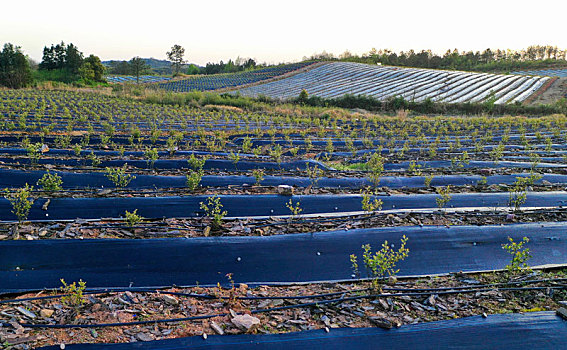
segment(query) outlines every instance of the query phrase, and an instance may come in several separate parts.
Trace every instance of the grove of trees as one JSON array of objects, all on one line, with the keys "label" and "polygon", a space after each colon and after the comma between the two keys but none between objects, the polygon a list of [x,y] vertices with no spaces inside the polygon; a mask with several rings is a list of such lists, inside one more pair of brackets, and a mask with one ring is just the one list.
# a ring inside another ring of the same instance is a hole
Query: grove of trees
[{"label": "grove of trees", "polygon": [[555,65],[567,65],[567,50],[561,50],[554,46],[544,45],[535,45],[519,51],[498,49],[494,50],[489,48],[482,52],[478,51],[460,52],[456,49],[447,51],[442,55],[435,54],[430,50],[424,50],[417,52],[413,50],[397,53],[387,49],[383,50],[373,49],[369,52],[359,56],[346,51],[337,57],[324,51],[308,58],[304,56],[304,60],[336,60],[375,64],[379,63],[387,65],[441,69],[448,69],[472,71],[509,71],[519,69],[543,68]]},{"label": "grove of trees", "polygon": [[29,85],[32,81],[32,75],[30,65],[28,59],[21,51],[20,47],[14,45],[10,43],[6,43],[0,53],[0,85],[12,88],[21,88]]},{"label": "grove of trees", "polygon": [[74,44],[66,45],[62,42],[59,44],[44,47],[42,60],[39,66],[39,72],[49,72],[42,75],[52,80],[57,80],[65,82],[72,82],[81,79],[85,82],[103,82],[105,69],[100,60],[97,56],[91,55],[86,59]]}]

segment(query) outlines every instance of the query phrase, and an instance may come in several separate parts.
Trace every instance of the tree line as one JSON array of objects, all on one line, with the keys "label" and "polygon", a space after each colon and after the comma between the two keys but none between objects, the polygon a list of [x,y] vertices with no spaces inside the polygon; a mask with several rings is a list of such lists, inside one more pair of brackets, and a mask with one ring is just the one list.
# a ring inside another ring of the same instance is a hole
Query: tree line
[{"label": "tree line", "polygon": [[58,81],[68,83],[75,83],[89,85],[98,82],[104,82],[104,76],[105,69],[98,56],[92,55],[85,58],[82,52],[73,44],[66,45],[62,42],[59,44],[44,47],[42,61],[37,65],[28,57],[23,53],[20,47],[11,43],[5,43],[1,52],[0,50],[0,86],[12,88],[22,88],[30,85],[36,81]]},{"label": "tree line", "polygon": [[82,52],[72,43],[67,45],[63,41],[59,44],[44,47],[42,60],[39,66],[39,72],[50,72],[45,74],[40,74],[40,76],[46,76],[52,80],[62,81],[68,83],[80,80],[86,83],[99,82],[104,82],[104,75],[105,69],[100,60],[100,58],[92,54],[85,58]]},{"label": "tree line", "polygon": [[397,53],[387,49],[376,50],[374,47],[370,52],[360,55],[356,55],[346,51],[338,56],[325,52],[314,54],[310,57],[304,57],[304,60],[334,60],[374,64],[439,69],[474,71],[510,71],[518,69],[534,69],[562,65],[567,65],[567,50],[560,49],[555,46],[545,45],[534,45],[521,50],[498,49],[494,50],[489,48],[481,52],[452,50],[448,50],[442,55],[435,54],[430,50],[424,50],[417,52],[413,50]]}]

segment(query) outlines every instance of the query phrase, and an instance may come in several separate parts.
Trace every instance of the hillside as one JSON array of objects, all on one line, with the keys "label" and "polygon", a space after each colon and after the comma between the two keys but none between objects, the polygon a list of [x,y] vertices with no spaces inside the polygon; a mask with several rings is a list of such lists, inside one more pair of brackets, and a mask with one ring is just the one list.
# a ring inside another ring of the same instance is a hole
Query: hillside
[{"label": "hillside", "polygon": [[407,100],[422,101],[429,99],[435,102],[457,103],[462,102],[481,102],[489,100],[494,100],[496,104],[522,102],[544,85],[549,77],[535,77],[515,75],[504,75],[455,71],[380,66],[346,62],[329,62],[296,75],[279,80],[244,88],[236,90],[241,94],[247,96],[255,96],[264,95],[269,97],[283,99],[297,97],[304,88],[310,95],[328,98],[333,98],[343,96],[347,94],[371,96],[379,100],[383,100],[393,97],[402,97]]}]

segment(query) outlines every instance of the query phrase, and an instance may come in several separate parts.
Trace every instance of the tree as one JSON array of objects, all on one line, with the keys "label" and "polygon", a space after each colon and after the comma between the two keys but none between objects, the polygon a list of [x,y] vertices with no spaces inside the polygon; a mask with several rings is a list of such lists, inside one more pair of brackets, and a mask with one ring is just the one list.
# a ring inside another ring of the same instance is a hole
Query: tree
[{"label": "tree", "polygon": [[78,74],[80,68],[83,63],[83,55],[78,49],[78,48],[71,43],[67,47],[65,50],[64,63],[64,67],[69,70],[70,74]]},{"label": "tree", "polygon": [[177,75],[179,72],[181,67],[185,62],[183,58],[185,52],[184,48],[177,44],[175,44],[167,54],[168,60],[170,60],[174,69],[174,75]]},{"label": "tree", "polygon": [[104,81],[104,77],[103,77],[105,70],[105,68],[101,61],[99,57],[91,54],[90,56],[84,59],[84,63],[89,63],[94,71],[94,80],[100,82]]},{"label": "tree", "polygon": [[94,55],[90,55],[90,56],[84,59],[82,65],[79,69],[80,74],[83,79],[87,81],[91,81],[104,82],[103,74],[104,75],[105,68],[100,60],[100,58]]},{"label": "tree", "polygon": [[139,83],[139,77],[143,72],[148,70],[150,68],[146,64],[144,60],[138,56],[136,56],[129,61],[130,69],[130,70],[135,77],[136,75],[136,82]]},{"label": "tree", "polygon": [[32,79],[31,71],[29,63],[27,59],[21,51],[19,47],[9,43],[6,43],[0,53],[0,85],[12,88],[21,88],[26,86],[31,83]]}]

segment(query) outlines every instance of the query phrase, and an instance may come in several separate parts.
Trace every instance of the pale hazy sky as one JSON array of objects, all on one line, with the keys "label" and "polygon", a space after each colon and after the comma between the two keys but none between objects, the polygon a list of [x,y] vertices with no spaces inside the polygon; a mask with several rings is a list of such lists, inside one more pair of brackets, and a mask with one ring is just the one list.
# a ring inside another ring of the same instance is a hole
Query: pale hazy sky
[{"label": "pale hazy sky", "polygon": [[340,54],[346,50],[359,54],[374,48],[388,48],[395,51],[429,49],[442,53],[451,48],[462,50],[483,50],[487,48],[521,49],[533,44],[550,44],[563,49],[567,48],[567,28],[566,24],[567,0],[536,1],[488,0],[462,1],[435,0],[377,1],[311,1],[307,0],[265,1],[248,0],[238,1],[137,1],[22,0],[1,2],[0,44],[8,42],[21,46],[24,52],[36,60],[41,60],[43,47],[62,41],[75,44],[85,55],[94,54],[103,59],[129,59],[135,56],[165,59],[165,53],[176,43],[186,48],[186,59],[193,63],[202,64],[238,57],[252,57],[269,63],[298,60],[305,56],[324,51]]}]

